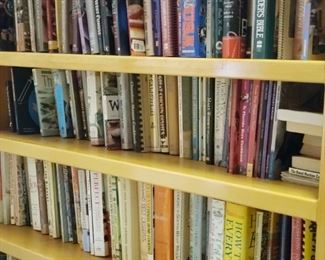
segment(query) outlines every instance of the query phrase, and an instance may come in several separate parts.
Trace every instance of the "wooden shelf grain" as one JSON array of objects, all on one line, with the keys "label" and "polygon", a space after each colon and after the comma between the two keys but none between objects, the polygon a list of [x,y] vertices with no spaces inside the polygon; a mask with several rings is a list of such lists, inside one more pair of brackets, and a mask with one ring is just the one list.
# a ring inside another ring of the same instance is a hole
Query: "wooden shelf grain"
[{"label": "wooden shelf grain", "polygon": [[141,57],[119,56],[64,54],[30,53],[14,52],[0,52],[0,66],[16,66],[36,68],[66,69],[69,70],[84,70],[108,72],[134,73],[147,74],[181,75],[186,76],[217,77],[247,79],[274,80],[300,82],[321,83],[325,83],[325,61],[277,60],[226,59],[199,58],[157,57]]},{"label": "wooden shelf grain", "polygon": [[0,251],[4,252],[7,254],[23,260],[68,260],[72,259],[85,260],[97,260],[102,258],[92,256],[88,253],[83,252],[78,244],[64,243],[59,239],[55,239],[51,238],[47,235],[43,235],[39,232],[35,231],[30,227],[20,227],[13,225],[0,225]]},{"label": "wooden shelf grain", "polygon": [[228,174],[225,169],[199,162],[172,156],[154,153],[139,153],[123,151],[108,151],[101,147],[92,147],[88,141],[83,141],[72,139],[62,139],[58,137],[41,137],[37,135],[25,136],[0,130],[0,150],[6,152],[27,156],[82,168],[144,182],[168,187],[179,190],[198,194],[257,208],[312,220],[316,220],[316,210],[318,199],[318,189],[277,181],[262,180]]}]

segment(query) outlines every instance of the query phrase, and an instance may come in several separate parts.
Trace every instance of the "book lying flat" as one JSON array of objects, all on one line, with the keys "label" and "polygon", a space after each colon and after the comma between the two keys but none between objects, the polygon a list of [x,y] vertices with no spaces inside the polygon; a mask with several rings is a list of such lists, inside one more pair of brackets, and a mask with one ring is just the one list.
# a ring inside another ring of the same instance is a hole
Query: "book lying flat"
[{"label": "book lying flat", "polygon": [[278,120],[306,124],[310,125],[321,126],[322,128],[323,122],[323,114],[310,112],[300,111],[291,110],[287,109],[279,109],[278,112]]},{"label": "book lying flat", "polygon": [[320,159],[318,159],[302,156],[292,156],[292,167],[293,167],[309,171],[318,172],[320,172]]},{"label": "book lying flat", "polygon": [[320,137],[322,136],[323,128],[322,126],[319,126],[302,123],[299,123],[287,121],[286,124],[286,130],[290,132],[292,132],[310,135]]},{"label": "book lying flat", "polygon": [[293,183],[300,184],[307,186],[318,187],[319,183],[319,181],[317,180],[304,177],[293,175],[288,172],[285,171],[281,173],[281,180],[284,181]]}]

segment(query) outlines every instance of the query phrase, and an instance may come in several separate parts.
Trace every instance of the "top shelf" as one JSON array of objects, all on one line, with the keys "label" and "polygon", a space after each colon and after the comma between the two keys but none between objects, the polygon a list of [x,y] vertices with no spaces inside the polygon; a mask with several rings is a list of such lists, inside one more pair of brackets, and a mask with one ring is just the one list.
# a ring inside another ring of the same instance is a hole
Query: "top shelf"
[{"label": "top shelf", "polygon": [[280,60],[263,60],[241,59],[192,58],[166,57],[141,57],[101,55],[60,54],[9,52],[0,52],[0,66],[15,66],[37,68],[64,69],[69,70],[86,70],[104,72],[137,73],[142,74],[153,74],[212,77],[267,80],[300,82],[321,83],[325,83],[325,61]]}]

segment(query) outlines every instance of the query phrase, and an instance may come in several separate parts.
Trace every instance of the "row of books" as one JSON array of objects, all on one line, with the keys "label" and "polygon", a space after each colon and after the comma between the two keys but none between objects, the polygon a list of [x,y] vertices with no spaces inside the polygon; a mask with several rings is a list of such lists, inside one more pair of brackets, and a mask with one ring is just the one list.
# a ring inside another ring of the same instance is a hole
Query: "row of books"
[{"label": "row of books", "polygon": [[[3,2],[2,8],[4,14],[0,21],[1,37],[1,44],[13,50],[16,42],[17,51],[25,51],[104,54],[162,56],[207,57],[242,58],[246,57],[259,58],[276,58],[277,49],[281,52],[290,46],[292,51],[285,54],[298,59],[306,59],[325,52],[324,35],[324,1],[267,0],[262,2],[257,0],[213,1],[194,0],[188,1],[180,0],[176,1],[166,0],[141,0],[137,1],[97,0],[90,2],[83,0],[68,1],[50,0],[45,1],[39,0],[11,0]],[[282,42],[274,49],[276,41]]]},{"label": "row of books", "polygon": [[206,259],[288,259],[311,259],[315,258],[316,224],[308,220],[285,216],[197,195],[137,182],[91,171],[1,152],[1,178],[0,223],[22,226],[29,225],[34,229],[55,238],[61,238],[63,242],[79,243],[83,250],[97,256],[109,256],[115,259]]}]

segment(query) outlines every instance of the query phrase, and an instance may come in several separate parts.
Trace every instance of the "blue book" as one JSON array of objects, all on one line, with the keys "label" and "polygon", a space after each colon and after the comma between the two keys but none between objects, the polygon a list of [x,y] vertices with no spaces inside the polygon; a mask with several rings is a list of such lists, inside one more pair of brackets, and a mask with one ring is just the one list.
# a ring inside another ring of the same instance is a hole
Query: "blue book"
[{"label": "blue book", "polygon": [[60,136],[65,138],[68,137],[73,137],[74,135],[71,113],[71,111],[69,93],[68,87],[66,79],[65,72],[64,71],[54,70],[53,73],[53,77],[55,86],[54,90],[55,100],[57,112],[60,135]]},{"label": "blue book", "polygon": [[181,29],[182,34],[180,38],[181,42],[181,51],[180,56],[185,57],[206,57],[206,49],[207,19],[207,0],[182,0],[180,8],[181,16],[180,14],[181,23],[182,31]]},{"label": "blue book", "polygon": [[21,68],[13,67],[11,73],[12,71],[12,84],[13,100],[15,113],[16,129],[17,133],[22,134],[30,134],[39,133],[39,121],[35,89],[33,80],[32,71],[30,68]]},{"label": "blue book", "polygon": [[161,22],[161,11],[160,0],[152,0],[152,18],[154,42],[154,52],[155,56],[162,56],[162,41]]}]

